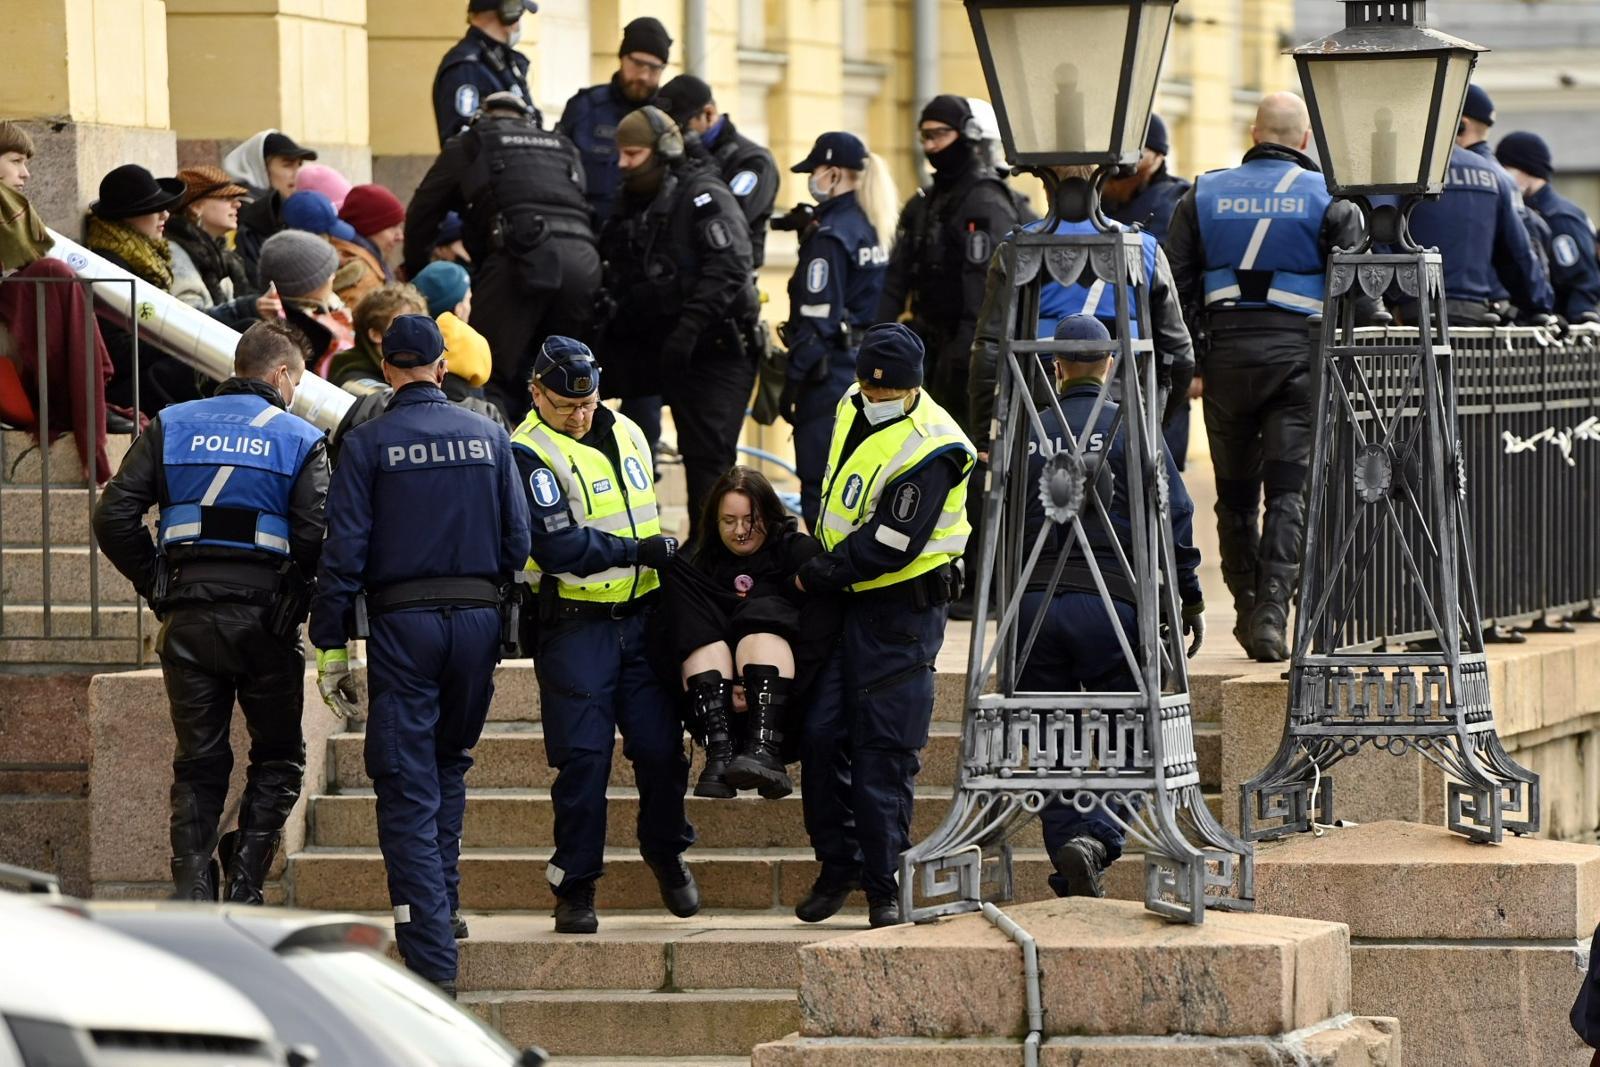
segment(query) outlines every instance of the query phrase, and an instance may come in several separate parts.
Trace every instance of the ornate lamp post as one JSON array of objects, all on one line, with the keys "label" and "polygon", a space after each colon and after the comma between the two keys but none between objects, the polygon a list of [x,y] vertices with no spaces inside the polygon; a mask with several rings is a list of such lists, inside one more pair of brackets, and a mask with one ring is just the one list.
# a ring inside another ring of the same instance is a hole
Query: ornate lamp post
[{"label": "ornate lamp post", "polygon": [[[977,44],[1009,160],[1043,179],[1051,195],[1051,216],[1043,230],[1013,234],[995,251],[1006,276],[1009,327],[998,348],[997,431],[989,455],[983,542],[966,689],[962,761],[956,795],[943,825],[901,857],[901,917],[920,920],[979,908],[987,878],[994,897],[1012,894],[1011,837],[1048,803],[1069,803],[1084,813],[1100,806],[1144,852],[1147,907],[1170,918],[1200,922],[1206,906],[1249,907],[1254,867],[1250,847],[1217,824],[1202,799],[1194,742],[1159,425],[1162,404],[1154,345],[1133,326],[1151,321],[1141,237],[1105,221],[1099,210],[1099,187],[1117,166],[1136,162],[1143,142],[1176,0],[966,0]],[[1028,478],[1028,451],[1045,439],[1041,417],[1050,412],[1067,429],[1049,370],[1039,360],[1087,343],[1038,338],[1040,291],[1049,283],[1099,285],[1115,291],[1117,361],[1094,409],[1097,417],[1112,390],[1121,390],[1114,432],[1125,441],[1128,524],[1120,535],[1109,514],[1112,478],[1086,440],[1096,420],[1048,459],[1043,484]],[[1049,606],[1023,613],[1024,590],[1060,588],[1069,553],[1089,567],[1136,687],[1131,692],[1024,692],[1017,683]],[[1123,628],[1090,542],[1090,529],[1115,547],[1115,577],[1136,596],[1136,625]],[[1053,568],[1040,566],[1043,548],[1053,530],[1069,545]],[[1041,499],[1047,519],[1033,537],[1025,530],[1025,513],[1034,499]],[[1092,165],[1092,176],[1061,176],[1060,167]],[[986,609],[992,592],[1000,609],[996,621]],[[1076,223],[1077,233],[1056,233],[1061,223]]]},{"label": "ornate lamp post", "polygon": [[[1468,539],[1466,474],[1457,431],[1455,379],[1439,253],[1418,248],[1408,232],[1406,217],[1419,198],[1440,193],[1478,46],[1426,28],[1424,0],[1346,0],[1346,28],[1294,50],[1331,192],[1356,202],[1368,223],[1362,246],[1330,256],[1317,368],[1319,380],[1302,583],[1297,606],[1287,724],[1271,765],[1243,787],[1241,827],[1250,840],[1282,836],[1334,818],[1329,768],[1368,744],[1394,754],[1418,751],[1449,774],[1447,823],[1474,840],[1499,841],[1505,829],[1520,834],[1538,831],[1538,778],[1507,755],[1495,730]],[[1379,560],[1401,575],[1400,588],[1383,588],[1385,596],[1412,598],[1430,624],[1426,651],[1381,651],[1384,635],[1357,634],[1351,609],[1380,585]],[[1418,305],[1416,331],[1389,331],[1358,344],[1354,309],[1360,293],[1379,300],[1394,287]],[[1374,206],[1369,196],[1391,193],[1398,200]]]}]

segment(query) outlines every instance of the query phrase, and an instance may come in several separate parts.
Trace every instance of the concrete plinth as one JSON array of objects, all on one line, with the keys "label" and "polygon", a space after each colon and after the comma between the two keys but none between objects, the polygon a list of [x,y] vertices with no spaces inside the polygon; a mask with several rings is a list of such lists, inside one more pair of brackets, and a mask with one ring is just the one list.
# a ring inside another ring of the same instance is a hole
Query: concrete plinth
[{"label": "concrete plinth", "polygon": [[1331,832],[1319,839],[1308,835],[1258,849],[1255,901],[1259,912],[1324,918],[1347,924],[1351,935],[1351,1011],[1399,1018],[1411,1062],[1458,1067],[1581,1063],[1588,1054],[1567,1023],[1567,1013],[1583,977],[1587,941],[1600,914],[1600,847],[1509,836],[1499,846],[1475,844],[1440,827],[1385,821]]},{"label": "concrete plinth", "polygon": [[[1315,920],[1211,913],[1202,926],[1170,925],[1131,901],[1069,899],[1018,905],[1005,912],[1034,938],[1038,949],[1046,1063],[1198,1065],[1298,1062],[1288,1049],[1319,1049],[1306,1063],[1397,1065],[1398,1043],[1388,1022],[1369,1025],[1350,1019],[1348,934],[1342,925]],[[801,1033],[755,1050],[753,1066],[892,1064],[1021,1064],[1020,1042],[1028,1030],[1021,948],[979,914],[933,924],[872,931],[809,945],[801,950]]]}]

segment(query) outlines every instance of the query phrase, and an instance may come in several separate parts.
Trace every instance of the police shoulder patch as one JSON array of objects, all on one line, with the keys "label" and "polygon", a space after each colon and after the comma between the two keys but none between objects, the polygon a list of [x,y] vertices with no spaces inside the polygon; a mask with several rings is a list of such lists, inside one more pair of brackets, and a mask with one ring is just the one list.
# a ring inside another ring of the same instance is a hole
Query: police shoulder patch
[{"label": "police shoulder patch", "polygon": [[825,258],[818,257],[811,260],[806,269],[806,289],[812,293],[819,293],[823,291],[827,284],[829,276],[829,264]]},{"label": "police shoulder patch", "polygon": [[892,514],[896,520],[903,523],[911,521],[916,515],[919,509],[921,496],[920,488],[914,484],[905,484],[896,492],[892,508]]},{"label": "police shoulder patch", "polygon": [[559,483],[552,472],[547,468],[541,467],[534,470],[529,477],[529,486],[534,502],[541,507],[551,507],[561,499],[561,491]]},{"label": "police shoulder patch", "polygon": [[855,508],[864,487],[864,482],[860,474],[852,474],[845,484],[841,496],[841,502],[845,508]]},{"label": "police shoulder patch", "polygon": [[640,460],[636,457],[630,455],[624,462],[624,471],[628,481],[636,491],[644,491],[649,489],[651,483]]},{"label": "police shoulder patch", "polygon": [[993,249],[992,239],[986,231],[979,229],[972,229],[968,232],[965,244],[967,260],[973,264],[987,264],[991,256]]},{"label": "police shoulder patch", "polygon": [[734,195],[743,198],[755,190],[758,184],[758,177],[753,171],[744,170],[735,174],[729,182],[729,187]]},{"label": "police shoulder patch", "polygon": [[1554,237],[1552,244],[1552,256],[1561,267],[1571,267],[1577,264],[1579,257],[1579,248],[1574,238],[1568,234],[1561,234]]},{"label": "police shoulder patch", "polygon": [[477,112],[479,104],[479,92],[475,85],[468,83],[458,87],[455,93],[455,107],[459,115],[463,117],[469,117]]},{"label": "police shoulder patch", "polygon": [[730,247],[733,242],[732,234],[725,220],[718,218],[713,218],[705,224],[702,231],[707,245],[716,250],[722,250]]}]

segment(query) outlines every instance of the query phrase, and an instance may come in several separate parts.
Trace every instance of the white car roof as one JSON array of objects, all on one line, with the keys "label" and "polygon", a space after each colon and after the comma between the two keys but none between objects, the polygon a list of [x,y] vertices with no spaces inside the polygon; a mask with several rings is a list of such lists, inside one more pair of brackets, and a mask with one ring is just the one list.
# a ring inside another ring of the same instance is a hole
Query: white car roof
[{"label": "white car roof", "polygon": [[219,1035],[268,1042],[276,1040],[270,1023],[259,1009],[231,986],[182,959],[139,942],[85,918],[50,905],[44,898],[0,892],[0,945],[5,946],[6,965],[0,968],[0,1014],[39,1018],[85,1029]]}]

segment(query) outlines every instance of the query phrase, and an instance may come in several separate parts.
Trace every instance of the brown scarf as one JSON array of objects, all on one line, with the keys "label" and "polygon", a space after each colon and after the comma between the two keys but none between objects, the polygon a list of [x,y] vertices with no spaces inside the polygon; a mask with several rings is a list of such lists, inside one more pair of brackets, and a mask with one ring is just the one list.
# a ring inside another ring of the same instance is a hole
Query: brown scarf
[{"label": "brown scarf", "polygon": [[22,268],[43,257],[54,242],[32,205],[23,194],[6,186],[0,185],[0,274]]},{"label": "brown scarf", "polygon": [[91,249],[111,252],[128,264],[131,271],[145,281],[164,290],[170,290],[173,278],[170,246],[165,239],[148,237],[121,221],[110,221],[91,216],[88,223],[87,244]]}]

